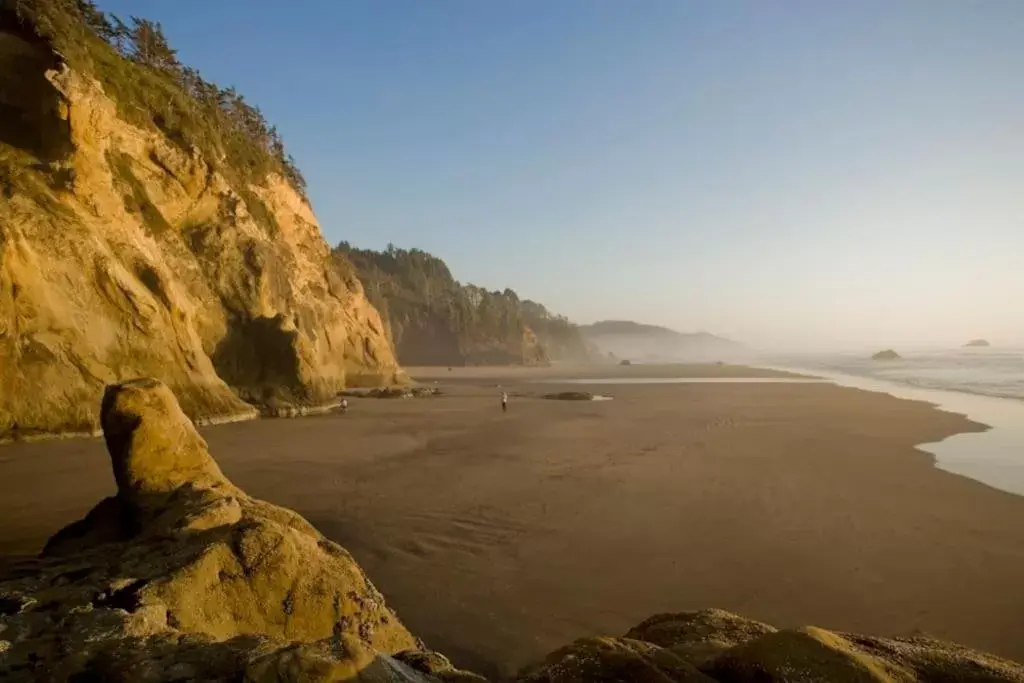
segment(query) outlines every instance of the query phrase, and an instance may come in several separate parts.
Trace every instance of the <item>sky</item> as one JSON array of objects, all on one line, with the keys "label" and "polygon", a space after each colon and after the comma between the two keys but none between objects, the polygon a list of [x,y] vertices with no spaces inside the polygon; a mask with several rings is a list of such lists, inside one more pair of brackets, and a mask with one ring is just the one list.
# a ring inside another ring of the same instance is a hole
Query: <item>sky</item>
[{"label": "sky", "polygon": [[979,336],[1003,345],[1024,344],[1024,3],[1017,0],[702,1],[666,0],[305,0],[274,4],[241,0],[100,0],[102,9],[159,20],[180,58],[222,86],[234,85],[277,126],[309,182],[310,197],[328,242],[347,240],[360,247],[419,247],[442,257],[458,279],[494,289],[510,288],[580,322],[627,318],[686,331],[707,330],[767,349],[959,344]]}]

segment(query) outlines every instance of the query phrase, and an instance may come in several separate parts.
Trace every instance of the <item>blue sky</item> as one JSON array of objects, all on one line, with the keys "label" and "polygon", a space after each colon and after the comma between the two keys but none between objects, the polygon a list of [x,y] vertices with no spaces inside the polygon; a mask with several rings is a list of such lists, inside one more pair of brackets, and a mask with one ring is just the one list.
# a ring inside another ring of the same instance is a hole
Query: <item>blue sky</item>
[{"label": "blue sky", "polygon": [[580,321],[625,317],[687,330],[705,329],[766,346],[953,344],[981,335],[1006,344],[1024,344],[1024,28],[1024,3],[1017,0],[794,1],[572,0],[301,0],[283,5],[239,0],[107,0],[101,8],[159,20],[182,59],[222,85],[234,85],[277,125],[309,181],[311,198],[327,239],[378,248],[388,244],[425,249],[445,258],[458,278],[492,288],[510,287]]}]

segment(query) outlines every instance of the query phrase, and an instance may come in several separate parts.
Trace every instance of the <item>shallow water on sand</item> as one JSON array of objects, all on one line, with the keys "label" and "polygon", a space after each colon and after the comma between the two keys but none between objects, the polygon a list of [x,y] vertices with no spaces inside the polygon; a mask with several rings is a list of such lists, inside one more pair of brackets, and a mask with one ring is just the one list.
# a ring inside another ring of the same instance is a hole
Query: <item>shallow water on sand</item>
[{"label": "shallow water on sand", "polygon": [[842,386],[889,394],[898,398],[929,402],[944,411],[963,415],[973,421],[990,427],[987,431],[956,434],[938,442],[920,444],[918,448],[935,456],[938,468],[976,480],[1003,491],[1024,495],[1024,402],[1015,399],[986,396],[967,392],[915,387],[900,382],[827,371],[790,368],[784,368],[789,371],[813,373]]},{"label": "shallow water on sand", "polygon": [[670,384],[693,383],[827,383],[831,380],[811,377],[804,378],[788,377],[619,377],[615,378],[596,378],[548,379],[538,380],[539,383],[599,385],[632,384]]}]

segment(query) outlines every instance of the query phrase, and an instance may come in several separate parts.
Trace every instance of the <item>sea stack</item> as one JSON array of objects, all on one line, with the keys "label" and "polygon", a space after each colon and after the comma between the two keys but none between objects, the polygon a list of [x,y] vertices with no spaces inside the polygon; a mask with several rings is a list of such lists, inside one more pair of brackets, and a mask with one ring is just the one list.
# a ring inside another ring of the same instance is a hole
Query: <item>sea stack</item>
[{"label": "sea stack", "polygon": [[899,360],[902,358],[894,349],[885,349],[874,354],[871,359],[875,361],[880,361]]}]

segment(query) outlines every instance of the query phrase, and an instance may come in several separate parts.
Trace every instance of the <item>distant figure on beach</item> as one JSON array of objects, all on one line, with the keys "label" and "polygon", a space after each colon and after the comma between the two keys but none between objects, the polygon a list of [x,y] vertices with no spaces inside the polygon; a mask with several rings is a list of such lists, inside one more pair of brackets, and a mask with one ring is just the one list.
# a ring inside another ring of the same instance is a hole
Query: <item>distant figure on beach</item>
[{"label": "distant figure on beach", "polygon": [[343,398],[341,402],[340,407],[342,413],[347,413],[348,407],[348,403],[347,398]]},{"label": "distant figure on beach", "polygon": [[508,397],[507,393],[503,391],[501,395],[501,404],[503,412],[507,412],[507,407]]}]

